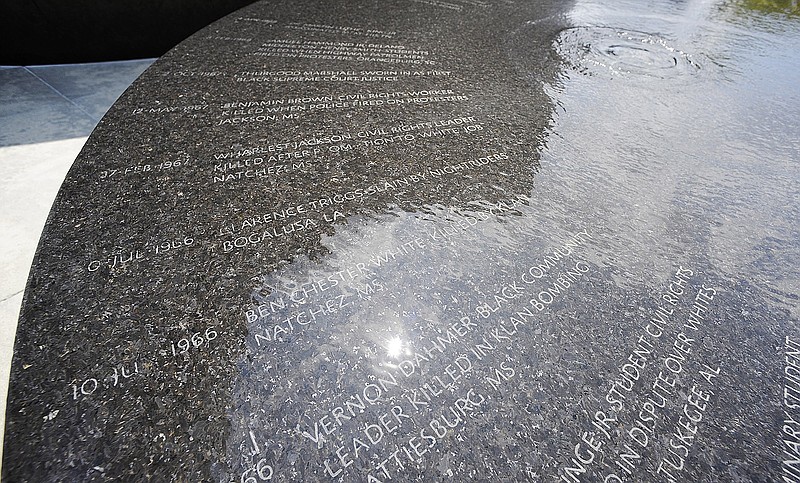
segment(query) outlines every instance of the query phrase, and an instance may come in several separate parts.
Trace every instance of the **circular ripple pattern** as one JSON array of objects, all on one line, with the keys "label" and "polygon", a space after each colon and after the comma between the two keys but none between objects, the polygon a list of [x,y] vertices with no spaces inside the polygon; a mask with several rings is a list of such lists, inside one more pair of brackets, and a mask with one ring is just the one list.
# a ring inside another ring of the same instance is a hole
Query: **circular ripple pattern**
[{"label": "circular ripple pattern", "polygon": [[587,75],[638,76],[656,77],[664,79],[678,77],[696,72],[701,67],[685,53],[670,46],[664,39],[650,33],[606,27],[593,27],[584,26],[564,29],[556,40],[556,49],[573,68]]}]

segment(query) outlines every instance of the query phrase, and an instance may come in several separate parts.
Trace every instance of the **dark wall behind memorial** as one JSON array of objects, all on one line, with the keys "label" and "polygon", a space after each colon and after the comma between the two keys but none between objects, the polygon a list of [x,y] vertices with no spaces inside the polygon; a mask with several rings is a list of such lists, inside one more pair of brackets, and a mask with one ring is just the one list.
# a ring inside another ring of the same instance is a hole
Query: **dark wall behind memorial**
[{"label": "dark wall behind memorial", "polygon": [[154,57],[160,56],[182,40],[209,23],[249,3],[254,0],[23,0],[0,0],[0,65],[21,65],[84,62]]}]

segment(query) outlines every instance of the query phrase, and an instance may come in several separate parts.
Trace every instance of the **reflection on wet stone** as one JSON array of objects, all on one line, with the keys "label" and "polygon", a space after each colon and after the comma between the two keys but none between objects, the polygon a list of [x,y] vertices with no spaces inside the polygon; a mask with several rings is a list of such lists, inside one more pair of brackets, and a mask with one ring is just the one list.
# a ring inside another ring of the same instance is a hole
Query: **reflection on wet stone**
[{"label": "reflection on wet stone", "polygon": [[[200,31],[156,62],[116,104],[93,134],[65,182],[46,228],[26,292],[13,363],[2,476],[10,481],[134,480],[299,481],[645,481],[800,480],[800,336],[797,325],[796,155],[789,154],[798,112],[787,106],[775,114],[747,105],[741,90],[754,81],[737,59],[750,54],[718,39],[738,32],[720,21],[720,11],[701,12],[666,3],[648,17],[596,8],[590,2],[413,1],[409,2],[257,2]],[[744,127],[738,108],[766,122],[777,116],[786,127],[765,137]],[[792,98],[798,86],[773,74],[771,91]],[[700,23],[714,41],[687,30]],[[788,41],[800,35],[782,22]],[[753,146],[764,150],[755,167]]]}]

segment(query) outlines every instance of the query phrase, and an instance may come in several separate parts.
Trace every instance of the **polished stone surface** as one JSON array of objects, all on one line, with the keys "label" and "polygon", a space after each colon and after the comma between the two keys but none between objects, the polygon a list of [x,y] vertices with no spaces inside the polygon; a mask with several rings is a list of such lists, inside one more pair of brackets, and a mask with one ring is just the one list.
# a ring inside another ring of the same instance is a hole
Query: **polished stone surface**
[{"label": "polished stone surface", "polygon": [[[5,407],[9,374],[17,323],[24,290],[38,242],[53,202],[66,174],[86,141],[91,129],[119,96],[154,59],[96,64],[79,64],[5,68],[0,70],[0,165],[2,172],[0,179],[0,245],[0,426],[5,426]],[[13,93],[4,82],[8,73],[25,74],[21,82],[14,83]],[[40,95],[41,89],[46,89],[47,95]]]},{"label": "polished stone surface", "polygon": [[[10,480],[387,481],[391,480],[520,481],[771,481],[796,478],[800,350],[798,329],[797,144],[797,85],[788,80],[799,64],[793,45],[800,36],[791,11],[778,18],[749,4],[723,10],[667,2],[613,9],[593,4],[419,0],[412,2],[260,2],[199,32],[153,64],[103,118],[70,172],[53,207],[27,288],[17,337],[8,408],[3,473]],[[737,48],[743,31],[757,33]]]}]

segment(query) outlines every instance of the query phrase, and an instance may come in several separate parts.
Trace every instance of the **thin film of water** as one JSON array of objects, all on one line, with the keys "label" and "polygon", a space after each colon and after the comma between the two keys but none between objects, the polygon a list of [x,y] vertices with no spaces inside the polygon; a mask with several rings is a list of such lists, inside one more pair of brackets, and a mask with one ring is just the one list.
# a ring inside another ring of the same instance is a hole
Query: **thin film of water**
[{"label": "thin film of water", "polygon": [[[524,451],[533,475],[554,475],[570,450],[564,436],[580,431],[565,423],[595,404],[590,395],[601,394],[605,383],[589,360],[615,354],[631,329],[625,321],[647,312],[654,287],[662,286],[681,263],[703,268],[706,276],[734,284],[746,279],[769,302],[798,315],[798,204],[798,145],[794,132],[799,120],[800,87],[783,73],[799,70],[800,58],[794,50],[800,31],[792,19],[758,12],[742,13],[737,5],[702,2],[617,3],[615,7],[579,1],[571,15],[572,27],[564,30],[553,45],[567,66],[560,81],[548,89],[558,109],[529,193],[502,203],[459,207],[421,206],[418,212],[395,209],[369,216],[355,216],[322,241],[331,255],[321,262],[301,258],[256,282],[253,298],[266,312],[248,314],[252,357],[241,361],[241,377],[235,391],[253,407],[234,414],[229,448],[247,456],[255,469],[260,461],[288,462],[289,478],[300,479],[314,470],[302,456],[310,440],[320,448],[341,436],[335,431],[327,441],[317,425],[329,407],[346,407],[355,395],[378,399],[374,382],[393,374],[410,387],[424,387],[441,368],[458,361],[432,356],[410,364],[450,323],[475,312],[475,300],[488,300],[523,267],[534,266],[553,240],[567,240],[584,230],[591,235],[591,249],[582,250],[579,267],[597,267],[600,271],[574,300],[565,301],[554,321],[543,316],[525,330],[524,341],[513,355],[531,376],[506,400],[498,396],[497,403],[510,405],[499,413],[518,423],[518,437],[554,451],[562,461],[548,456],[548,451]],[[485,427],[470,426],[458,439],[466,442],[502,425],[489,419]],[[453,475],[451,456],[444,456],[431,467],[441,475]],[[391,384],[383,389],[386,397],[407,397],[407,390]],[[291,351],[263,342],[271,338],[291,342]],[[402,437],[386,434],[386,447],[399,447]],[[380,417],[377,405],[366,407],[363,419]],[[267,444],[271,430],[280,431],[279,443]],[[307,408],[300,410],[292,400],[308,400]],[[325,305],[307,302],[316,295],[325,299]]]},{"label": "thin film of water", "polygon": [[731,280],[745,279],[761,289],[764,295],[798,314],[798,227],[800,190],[800,142],[795,134],[800,123],[800,57],[795,46],[800,42],[800,10],[789,2],[781,9],[776,2],[622,2],[611,6],[591,1],[580,1],[570,16],[575,27],[564,30],[554,45],[568,66],[560,84],[551,93],[561,108],[543,156],[538,186],[564,202],[551,210],[567,209],[593,218],[592,222],[622,234],[602,248],[619,270],[618,282],[624,285],[659,279],[658,272],[683,253],[704,252],[721,277]]}]

